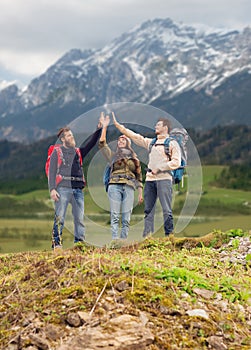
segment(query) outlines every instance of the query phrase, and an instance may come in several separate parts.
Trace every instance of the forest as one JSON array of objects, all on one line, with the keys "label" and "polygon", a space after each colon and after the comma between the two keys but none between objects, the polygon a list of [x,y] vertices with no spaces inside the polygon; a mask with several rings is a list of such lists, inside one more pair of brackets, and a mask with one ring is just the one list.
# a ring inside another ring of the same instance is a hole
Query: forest
[{"label": "forest", "polygon": [[[231,125],[229,126],[218,126],[210,130],[204,131],[200,131],[192,129],[188,130],[189,135],[196,147],[198,151],[202,165],[222,165],[226,166],[220,175],[215,178],[214,186],[246,190],[250,190],[251,188],[251,127],[242,125]],[[25,144],[4,140],[0,141],[0,193],[6,193],[19,194],[29,192],[38,189],[43,189],[47,188],[47,181],[44,170],[44,167],[47,156],[47,150],[50,144],[55,144],[56,136],[52,137],[29,144]],[[91,159],[98,149],[96,146],[84,161],[84,169],[86,170]]]}]

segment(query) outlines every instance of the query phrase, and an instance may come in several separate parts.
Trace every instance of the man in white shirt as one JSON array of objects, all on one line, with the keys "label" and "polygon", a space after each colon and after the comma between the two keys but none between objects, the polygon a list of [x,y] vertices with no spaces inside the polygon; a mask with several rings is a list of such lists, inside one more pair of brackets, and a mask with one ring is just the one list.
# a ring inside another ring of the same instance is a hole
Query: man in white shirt
[{"label": "man in white shirt", "polygon": [[[168,157],[165,152],[164,140],[169,137],[170,123],[168,119],[164,118],[160,118],[155,125],[155,132],[157,139],[149,154],[149,159],[144,190],[144,200],[145,204],[144,213],[144,225],[143,238],[154,233],[154,217],[157,198],[159,198],[163,212],[165,236],[169,236],[173,231],[173,218],[171,205],[172,203],[172,176],[170,171],[178,168],[181,164],[181,152],[177,141],[171,139],[169,147],[170,159]],[[114,124],[120,132],[128,137],[136,144],[148,150],[153,139],[145,137],[126,128],[116,120],[114,113],[112,113]]]}]

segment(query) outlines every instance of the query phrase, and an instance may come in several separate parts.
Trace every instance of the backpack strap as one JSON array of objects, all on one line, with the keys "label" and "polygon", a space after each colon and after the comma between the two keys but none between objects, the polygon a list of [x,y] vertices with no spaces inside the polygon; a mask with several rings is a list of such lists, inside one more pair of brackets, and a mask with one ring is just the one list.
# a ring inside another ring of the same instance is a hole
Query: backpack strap
[{"label": "backpack strap", "polygon": [[54,149],[56,150],[57,156],[57,173],[59,173],[59,169],[62,163],[64,163],[63,153],[61,147],[61,145],[55,145]]},{"label": "backpack strap", "polygon": [[81,153],[80,148],[75,148],[75,150],[79,158],[80,164],[81,168],[83,164],[83,161]]},{"label": "backpack strap", "polygon": [[49,166],[52,154],[55,150],[57,154],[57,168],[56,177],[55,181],[57,186],[62,180],[62,176],[60,175],[59,174],[59,170],[62,163],[64,163],[63,153],[60,144],[54,144],[56,145],[51,145],[48,150],[48,157],[46,163],[45,169],[47,177],[49,177]]},{"label": "backpack strap", "polygon": [[[168,157],[170,161],[171,159],[171,157],[169,149],[170,141],[175,139],[168,137],[164,140],[164,143],[158,144],[155,145],[158,146],[164,146],[165,153]],[[155,144],[157,140],[157,138],[153,138],[149,146],[149,153],[151,152],[152,148]]]},{"label": "backpack strap", "polygon": [[152,148],[155,143],[156,143],[157,139],[158,138],[153,138],[149,146],[149,153],[151,153]]},{"label": "backpack strap", "polygon": [[[62,145],[55,145],[54,149],[56,150],[57,154],[57,173],[58,175],[61,164],[65,164],[65,161],[63,156]],[[75,148],[76,154],[77,154],[79,159],[80,164],[81,168],[83,164],[83,161],[80,149],[79,148]]]},{"label": "backpack strap", "polygon": [[164,141],[164,147],[165,153],[169,159],[169,161],[171,160],[171,156],[169,148],[170,142],[172,139],[173,141],[173,138],[167,137]]}]

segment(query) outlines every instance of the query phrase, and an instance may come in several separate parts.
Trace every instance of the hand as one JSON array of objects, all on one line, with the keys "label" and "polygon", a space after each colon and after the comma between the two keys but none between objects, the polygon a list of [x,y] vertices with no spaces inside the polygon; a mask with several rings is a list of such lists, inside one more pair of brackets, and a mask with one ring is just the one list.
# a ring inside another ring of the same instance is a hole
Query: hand
[{"label": "hand", "polygon": [[106,115],[103,120],[103,127],[106,127],[107,128],[110,122],[110,118],[109,115]]},{"label": "hand", "polygon": [[157,175],[159,171],[159,169],[152,169],[152,171],[151,171],[153,175]]},{"label": "hand", "polygon": [[141,204],[143,201],[142,190],[143,192],[142,187],[138,187],[138,204]]},{"label": "hand", "polygon": [[102,112],[101,111],[99,120],[98,124],[98,128],[101,128],[103,125],[105,117],[104,116],[104,112]]},{"label": "hand", "polygon": [[143,202],[143,198],[142,193],[139,193],[138,196],[138,204],[142,204]]},{"label": "hand", "polygon": [[112,112],[113,122],[115,126],[119,125],[118,121],[116,119],[115,114],[116,113]]},{"label": "hand", "polygon": [[52,191],[51,189],[50,196],[52,200],[57,202],[58,201],[59,201],[60,196],[58,192],[54,189]]}]

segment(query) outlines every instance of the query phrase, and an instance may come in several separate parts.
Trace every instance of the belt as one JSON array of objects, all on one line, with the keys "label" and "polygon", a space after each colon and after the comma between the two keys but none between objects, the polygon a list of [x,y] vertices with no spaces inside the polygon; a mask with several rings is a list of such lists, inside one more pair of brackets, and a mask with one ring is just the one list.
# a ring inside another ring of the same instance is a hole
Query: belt
[{"label": "belt", "polygon": [[124,179],[127,179],[133,181],[135,181],[135,178],[125,175],[113,175],[109,178],[112,179],[122,179],[120,178]]},{"label": "belt", "polygon": [[[171,170],[163,170],[165,171],[158,170],[157,174],[163,173],[167,173],[171,174]],[[151,173],[152,171],[152,169],[146,168],[146,170],[144,170],[148,173]]]},{"label": "belt", "polygon": [[66,176],[62,176],[63,181],[64,180],[77,181],[83,181],[81,182],[85,181],[83,179],[83,177],[78,177],[68,176],[70,177]]},{"label": "belt", "polygon": [[[164,170],[162,171],[160,170],[156,173],[160,174],[158,173],[172,173],[173,170]],[[149,171],[151,174],[152,170],[153,169],[146,168],[145,170],[148,174]],[[185,167],[186,166],[181,166],[178,168],[174,170],[180,169],[184,169]]]}]

